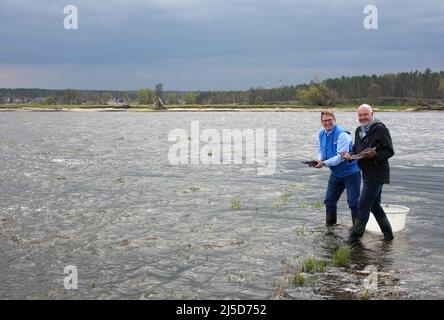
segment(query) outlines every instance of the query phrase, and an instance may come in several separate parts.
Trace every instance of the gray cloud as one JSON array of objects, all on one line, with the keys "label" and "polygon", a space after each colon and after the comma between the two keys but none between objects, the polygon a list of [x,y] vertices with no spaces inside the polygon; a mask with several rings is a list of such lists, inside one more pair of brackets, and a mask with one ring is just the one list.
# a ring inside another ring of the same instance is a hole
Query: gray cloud
[{"label": "gray cloud", "polygon": [[[427,68],[443,69],[444,3],[440,0],[427,0],[420,3],[411,0],[373,1],[379,11],[379,30],[369,31],[363,28],[363,9],[369,1],[303,1],[279,0],[275,1],[249,0],[170,0],[90,1],[80,0],[67,2],[43,0],[38,2],[2,0],[0,7],[0,87],[42,87],[61,88],[134,89],[153,85],[161,80],[167,89],[238,89],[253,86],[277,86],[282,81],[291,84],[308,81],[315,76],[322,78],[352,74],[393,72]],[[63,6],[73,4],[79,8],[79,30],[67,31],[63,28]]]}]

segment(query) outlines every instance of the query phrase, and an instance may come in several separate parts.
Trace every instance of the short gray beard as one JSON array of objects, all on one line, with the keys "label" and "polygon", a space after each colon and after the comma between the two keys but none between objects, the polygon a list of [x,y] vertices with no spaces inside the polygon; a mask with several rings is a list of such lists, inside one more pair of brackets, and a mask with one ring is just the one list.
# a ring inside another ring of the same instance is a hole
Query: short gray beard
[{"label": "short gray beard", "polygon": [[361,127],[364,128],[369,125],[369,124],[373,122],[374,118],[372,119],[368,122],[366,124],[362,124],[361,122]]}]

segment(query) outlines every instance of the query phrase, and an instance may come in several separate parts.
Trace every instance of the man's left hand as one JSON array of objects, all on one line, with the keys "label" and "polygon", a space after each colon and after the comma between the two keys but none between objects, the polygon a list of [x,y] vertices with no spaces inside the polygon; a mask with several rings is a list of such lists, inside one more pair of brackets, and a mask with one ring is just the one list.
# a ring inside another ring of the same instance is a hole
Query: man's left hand
[{"label": "man's left hand", "polygon": [[342,159],[350,161],[348,160],[351,160],[351,156],[350,153],[349,153],[345,151],[341,151],[340,154]]}]

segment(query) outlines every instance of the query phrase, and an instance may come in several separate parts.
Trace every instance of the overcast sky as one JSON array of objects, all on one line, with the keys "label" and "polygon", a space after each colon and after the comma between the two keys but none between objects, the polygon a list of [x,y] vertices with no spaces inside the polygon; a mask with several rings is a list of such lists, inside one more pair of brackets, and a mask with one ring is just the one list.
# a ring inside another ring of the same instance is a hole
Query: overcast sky
[{"label": "overcast sky", "polygon": [[[311,80],[357,74],[379,74],[429,68],[435,71],[444,70],[444,0],[364,0],[127,0],[123,1],[111,0],[0,0],[0,87],[14,88],[19,87],[27,88],[135,90],[162,82],[166,90],[237,90],[252,87],[277,87],[281,85],[305,83]],[[71,4],[78,8],[78,30],[64,30],[64,7]],[[366,30],[363,25],[366,16],[362,10],[370,3],[378,8],[378,30]]]}]

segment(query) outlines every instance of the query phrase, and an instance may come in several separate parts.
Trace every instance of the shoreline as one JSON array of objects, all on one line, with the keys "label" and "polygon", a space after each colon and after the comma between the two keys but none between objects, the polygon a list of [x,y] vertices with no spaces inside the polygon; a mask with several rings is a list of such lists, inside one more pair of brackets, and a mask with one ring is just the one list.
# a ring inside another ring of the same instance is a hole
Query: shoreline
[{"label": "shoreline", "polygon": [[[326,109],[336,112],[355,112],[355,108],[345,107],[331,107],[327,108],[317,107],[310,108],[306,107],[283,107],[247,108],[233,108],[229,107],[225,108],[212,107],[192,108],[194,107],[186,108],[175,108],[175,107],[167,109],[159,110],[147,108],[112,108],[114,107],[106,108],[46,108],[32,107],[4,108],[0,107],[0,112],[319,112]],[[400,106],[399,108],[381,108],[375,107],[373,111],[380,112],[437,112],[444,111],[444,108],[440,107],[436,108],[425,109],[418,107],[404,107]]]}]

